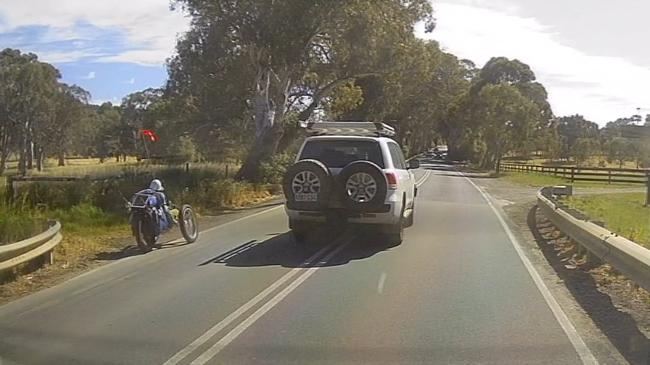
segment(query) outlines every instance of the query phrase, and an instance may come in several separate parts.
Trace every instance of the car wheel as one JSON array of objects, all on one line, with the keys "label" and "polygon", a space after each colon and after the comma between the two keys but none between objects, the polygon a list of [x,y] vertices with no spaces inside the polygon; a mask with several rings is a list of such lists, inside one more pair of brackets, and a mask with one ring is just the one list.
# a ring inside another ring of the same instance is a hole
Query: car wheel
[{"label": "car wheel", "polygon": [[287,203],[288,209],[303,210],[319,210],[323,208],[328,201],[332,187],[332,181],[329,169],[319,161],[307,159],[298,162],[290,167],[285,174],[283,181],[283,190]]},{"label": "car wheel", "polygon": [[341,199],[347,208],[354,211],[370,211],[381,207],[384,203],[386,197],[388,185],[385,177],[380,167],[373,163],[368,161],[357,161],[349,164],[342,170],[338,177],[338,188]]},{"label": "car wheel", "polygon": [[386,235],[387,243],[393,245],[398,245],[402,243],[403,239],[405,223],[404,215],[406,202],[404,201],[402,205],[402,209],[400,215],[398,223],[397,223],[386,228]]},{"label": "car wheel", "polygon": [[290,220],[289,225],[291,229],[291,233],[295,242],[298,243],[302,243],[306,241],[308,237],[309,232],[313,232],[313,228],[309,225],[307,223],[298,221]]}]

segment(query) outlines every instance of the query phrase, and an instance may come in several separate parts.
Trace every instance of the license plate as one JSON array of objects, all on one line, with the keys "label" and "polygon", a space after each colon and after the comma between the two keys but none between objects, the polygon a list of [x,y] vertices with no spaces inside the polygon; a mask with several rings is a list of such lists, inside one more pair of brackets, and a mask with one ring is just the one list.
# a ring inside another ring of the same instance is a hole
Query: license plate
[{"label": "license plate", "polygon": [[295,194],[295,200],[299,202],[313,202],[317,201],[318,197],[318,193],[299,193]]}]

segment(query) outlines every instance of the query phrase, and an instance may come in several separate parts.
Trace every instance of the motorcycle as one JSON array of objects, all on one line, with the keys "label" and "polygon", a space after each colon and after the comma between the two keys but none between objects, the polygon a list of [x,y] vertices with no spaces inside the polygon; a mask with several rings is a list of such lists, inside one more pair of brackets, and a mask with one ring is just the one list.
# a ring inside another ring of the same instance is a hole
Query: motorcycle
[{"label": "motorcycle", "polygon": [[160,235],[169,231],[175,226],[179,226],[182,235],[188,244],[195,242],[198,237],[198,227],[195,215],[191,206],[187,204],[183,204],[179,209],[170,202],[169,207],[169,215],[161,208],[162,204],[158,201],[159,197],[156,194],[139,192],[134,195],[127,205],[130,215],[130,223],[138,248],[143,252],[148,252],[155,248],[160,248],[158,241]]}]

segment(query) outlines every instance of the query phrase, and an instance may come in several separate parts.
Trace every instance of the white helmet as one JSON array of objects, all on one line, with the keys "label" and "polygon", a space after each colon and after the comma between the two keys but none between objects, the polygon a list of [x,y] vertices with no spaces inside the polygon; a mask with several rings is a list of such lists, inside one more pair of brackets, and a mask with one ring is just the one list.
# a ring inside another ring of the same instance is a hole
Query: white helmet
[{"label": "white helmet", "polygon": [[152,180],[149,186],[149,189],[156,191],[164,191],[164,188],[161,181],[157,179],[153,179],[155,180]]}]

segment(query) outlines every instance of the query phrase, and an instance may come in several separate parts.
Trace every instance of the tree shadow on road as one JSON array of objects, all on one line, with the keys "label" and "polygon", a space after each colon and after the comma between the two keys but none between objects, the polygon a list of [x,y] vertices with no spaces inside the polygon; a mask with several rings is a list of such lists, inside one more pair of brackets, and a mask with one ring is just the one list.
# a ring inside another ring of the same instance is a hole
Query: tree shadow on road
[{"label": "tree shadow on road", "polygon": [[592,276],[588,272],[581,269],[567,269],[566,262],[562,262],[563,257],[557,255],[554,244],[544,237],[540,231],[536,216],[537,205],[528,212],[528,225],[539,247],[548,261],[576,300],[587,313],[597,326],[608,338],[626,360],[632,364],[648,364],[650,346],[650,342],[638,328],[632,316],[617,309],[609,296],[598,290],[598,285]]},{"label": "tree shadow on road", "polygon": [[[304,242],[296,242],[291,232],[282,233],[261,242],[255,241],[249,241],[200,263],[199,266],[210,264],[224,264],[227,266],[238,267],[280,266],[290,268],[302,267],[306,261],[318,252],[334,242],[333,246],[320,254],[319,259],[326,255],[342,244],[343,238],[327,232],[320,231],[315,233]],[[344,265],[352,261],[367,258],[396,246],[395,244],[388,244],[370,234],[359,232],[354,232],[352,241],[326,262],[318,261],[319,266],[333,266]]]}]

